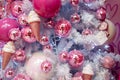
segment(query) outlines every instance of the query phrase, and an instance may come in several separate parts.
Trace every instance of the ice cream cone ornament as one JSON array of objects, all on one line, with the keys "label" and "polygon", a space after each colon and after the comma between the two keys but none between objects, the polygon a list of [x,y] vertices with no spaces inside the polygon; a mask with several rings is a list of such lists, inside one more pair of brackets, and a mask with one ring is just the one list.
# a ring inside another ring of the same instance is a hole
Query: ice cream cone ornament
[{"label": "ice cream cone ornament", "polygon": [[40,39],[40,19],[38,14],[34,11],[30,11],[29,15],[28,16],[28,23],[29,23],[33,33],[37,41],[41,40]]},{"label": "ice cream cone ornament", "polygon": [[94,72],[91,64],[89,62],[87,65],[83,67],[82,75],[83,74],[82,76],[83,80],[92,80],[92,78],[94,74]]},{"label": "ice cream cone ornament", "polygon": [[8,41],[10,42],[7,42],[4,46],[2,50],[3,54],[2,65],[2,69],[4,70],[9,62],[11,58],[11,57],[15,52],[15,46],[13,41]]}]

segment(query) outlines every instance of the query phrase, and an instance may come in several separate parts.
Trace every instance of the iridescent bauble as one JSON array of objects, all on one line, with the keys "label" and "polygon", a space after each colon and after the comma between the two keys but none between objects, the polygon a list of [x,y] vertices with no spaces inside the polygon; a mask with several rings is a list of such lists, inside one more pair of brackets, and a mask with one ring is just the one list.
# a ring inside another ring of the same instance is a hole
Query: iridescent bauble
[{"label": "iridescent bauble", "polygon": [[13,80],[31,80],[31,78],[27,75],[23,73],[20,73],[16,75]]},{"label": "iridescent bauble", "polygon": [[15,70],[11,68],[8,68],[5,72],[5,77],[9,79],[13,78],[15,75]]},{"label": "iridescent bauble", "polygon": [[102,7],[99,9],[98,9],[96,14],[98,19],[102,21],[104,21],[106,18],[106,9]]},{"label": "iridescent bauble", "polygon": [[69,52],[69,60],[68,61],[71,66],[72,67],[73,67],[77,68],[81,66],[84,60],[84,56],[83,55],[80,51],[76,50],[73,50]]},{"label": "iridescent bauble", "polygon": [[69,21],[64,19],[62,19],[58,21],[55,27],[55,33],[60,37],[65,37],[69,36],[69,35],[71,31],[72,27]]},{"label": "iridescent bauble", "polygon": [[53,17],[58,13],[61,6],[61,0],[47,0],[49,1],[43,0],[33,0],[33,5],[36,12],[41,16],[47,18],[49,18]]},{"label": "iridescent bauble", "polygon": [[52,63],[49,61],[47,60],[42,62],[40,67],[43,72],[47,73],[51,71],[52,67]]},{"label": "iridescent bauble", "polygon": [[68,56],[68,52],[67,51],[63,51],[59,53],[59,57],[58,55],[60,61],[63,62],[67,62],[67,61],[69,57]]},{"label": "iridescent bauble", "polygon": [[115,60],[110,56],[105,56],[101,59],[101,63],[103,66],[104,67],[108,69],[110,69],[114,67],[115,65]]},{"label": "iridescent bauble", "polygon": [[11,11],[13,16],[17,17],[21,14],[23,13],[22,6],[23,2],[21,1],[14,1],[13,3],[12,1],[11,7]]},{"label": "iridescent bauble", "polygon": [[39,42],[41,43],[39,44],[46,45],[49,43],[49,39],[48,36],[44,35],[42,37],[41,35]]},{"label": "iridescent bauble", "polygon": [[23,28],[21,32],[22,32],[22,37],[26,42],[31,43],[35,42],[36,40],[34,35],[30,27],[26,27],[24,28]]},{"label": "iridescent bauble", "polygon": [[19,28],[14,28],[10,30],[9,33],[9,38],[12,40],[16,40],[20,39],[21,35],[21,30],[20,32]]},{"label": "iridescent bauble", "polygon": [[26,14],[22,14],[18,16],[18,21],[20,25],[25,26],[28,24],[27,21],[27,15]]},{"label": "iridescent bauble", "polygon": [[25,52],[24,50],[20,49],[16,51],[13,57],[14,60],[19,62],[24,61],[26,57]]},{"label": "iridescent bauble", "polygon": [[10,40],[9,35],[8,35],[10,30],[14,28],[18,28],[19,26],[16,20],[9,18],[3,18],[5,19],[1,19],[0,22],[0,40],[7,41],[9,41]]},{"label": "iridescent bauble", "polygon": [[43,50],[49,49],[47,50],[52,50],[52,45],[48,44],[43,46]]}]

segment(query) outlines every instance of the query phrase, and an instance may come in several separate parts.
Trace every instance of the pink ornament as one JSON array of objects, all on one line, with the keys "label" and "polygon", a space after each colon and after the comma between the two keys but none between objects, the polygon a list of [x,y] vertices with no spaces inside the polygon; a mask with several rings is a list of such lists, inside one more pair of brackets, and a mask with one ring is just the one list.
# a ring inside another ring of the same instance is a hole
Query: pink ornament
[{"label": "pink ornament", "polygon": [[9,78],[13,78],[15,74],[15,70],[10,68],[6,70],[5,73],[5,77],[11,79]]},{"label": "pink ornament", "polygon": [[73,6],[77,6],[79,4],[79,0],[70,0],[70,1]]},{"label": "pink ornament", "polygon": [[26,56],[24,50],[22,50],[20,49],[16,51],[13,57],[14,60],[20,62],[25,60]]},{"label": "pink ornament", "polygon": [[48,0],[50,1],[42,0],[33,0],[33,3],[35,11],[41,16],[47,18],[54,17],[58,12],[61,6],[61,0]]},{"label": "pink ornament", "polygon": [[62,62],[67,62],[68,58],[68,52],[67,51],[63,51],[59,53],[59,60]]},{"label": "pink ornament", "polygon": [[104,67],[110,69],[113,67],[114,67],[115,63],[115,61],[112,57],[108,56],[104,56],[101,60],[101,62],[103,66]]},{"label": "pink ornament", "polygon": [[69,63],[71,66],[72,67],[77,67],[81,66],[84,60],[84,56],[83,55],[80,51],[76,50],[73,50],[69,52]]},{"label": "pink ornament", "polygon": [[35,36],[34,36],[30,27],[26,27],[22,29],[22,38],[27,42],[32,43],[36,41]]},{"label": "pink ornament", "polygon": [[96,14],[98,19],[101,19],[99,20],[104,21],[106,18],[106,9],[102,7],[99,9],[98,9]]},{"label": "pink ornament", "polygon": [[31,80],[31,78],[25,74],[19,73],[21,74],[17,74],[14,78],[13,80]]},{"label": "pink ornament", "polygon": [[79,23],[80,21],[80,15],[76,13],[75,12],[72,16],[71,14],[71,22],[74,23]]},{"label": "pink ornament", "polygon": [[82,35],[88,35],[92,34],[92,31],[91,30],[87,28],[88,29],[83,30]]},{"label": "pink ornament", "polygon": [[20,32],[19,28],[14,28],[10,30],[9,33],[9,38],[12,40],[18,40],[21,36],[21,30]]},{"label": "pink ornament", "polygon": [[19,25],[17,24],[19,23],[15,22],[17,21],[9,18],[3,18],[5,19],[1,19],[0,22],[0,40],[7,41],[11,40],[10,39],[8,34],[10,30],[14,28],[18,28]]},{"label": "pink ornament", "polygon": [[52,66],[51,62],[50,62],[46,60],[47,61],[42,62],[41,65],[41,70],[46,73],[50,72],[52,68]]},{"label": "pink ornament", "polygon": [[39,42],[41,43],[39,44],[46,45],[49,43],[49,39],[46,35],[44,35],[42,36],[41,37]]},{"label": "pink ornament", "polygon": [[11,7],[11,11],[13,16],[17,17],[21,14],[23,13],[22,8],[22,3],[23,5],[22,1],[14,1],[13,3],[12,1]]},{"label": "pink ornament", "polygon": [[52,20],[48,21],[46,21],[45,26],[47,28],[53,28],[55,26],[55,22]]},{"label": "pink ornament", "polygon": [[48,45],[44,45],[43,47],[44,51],[45,49],[52,50],[52,47],[49,43]]},{"label": "pink ornament", "polygon": [[66,37],[70,34],[72,27],[69,21],[65,20],[66,19],[62,19],[58,21],[55,27],[55,32],[58,36],[62,37]]},{"label": "pink ornament", "polygon": [[27,15],[26,14],[22,14],[18,16],[18,21],[20,25],[25,26],[28,24],[27,21]]}]

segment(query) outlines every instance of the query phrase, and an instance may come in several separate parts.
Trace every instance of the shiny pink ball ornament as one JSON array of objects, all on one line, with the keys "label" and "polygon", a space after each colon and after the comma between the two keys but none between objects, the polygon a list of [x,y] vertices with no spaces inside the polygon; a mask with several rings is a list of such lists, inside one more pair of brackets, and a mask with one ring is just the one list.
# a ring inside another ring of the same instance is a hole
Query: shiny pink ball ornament
[{"label": "shiny pink ball ornament", "polygon": [[20,25],[25,26],[28,24],[27,21],[27,15],[26,14],[22,14],[18,16],[18,21]]},{"label": "shiny pink ball ornament", "polygon": [[6,70],[5,73],[5,77],[9,79],[13,77],[14,77],[15,73],[15,70],[11,68],[10,68]]},{"label": "shiny pink ball ornament", "polygon": [[73,13],[75,14],[71,15],[71,22],[74,23],[79,23],[80,21],[80,15],[77,13]]},{"label": "shiny pink ball ornament", "polygon": [[44,0],[33,0],[33,5],[36,12],[41,16],[46,18],[50,18],[53,17],[58,13],[61,6],[61,0],[46,0],[48,1]]},{"label": "shiny pink ball ornament", "polygon": [[26,57],[25,52],[24,50],[20,49],[16,51],[13,58],[14,60],[19,62],[24,61]]},{"label": "shiny pink ball ornament", "polygon": [[11,11],[13,16],[17,17],[21,14],[23,13],[22,6],[23,2],[21,1],[14,1],[13,3],[12,1],[11,7]]},{"label": "shiny pink ball ornament", "polygon": [[101,60],[101,64],[104,65],[102,66],[108,69],[110,69],[114,67],[115,65],[115,61],[112,57],[108,56],[104,56]]},{"label": "shiny pink ball ornament", "polygon": [[46,49],[51,51],[52,50],[52,46],[49,44],[43,46],[43,50],[47,50]]},{"label": "shiny pink ball ornament", "polygon": [[67,51],[63,51],[59,53],[59,60],[62,62],[67,62],[68,58],[68,52]]},{"label": "shiny pink ball ornament", "polygon": [[71,31],[72,27],[69,21],[64,19],[62,19],[58,21],[55,27],[55,33],[60,37],[65,37],[69,36],[69,35]]},{"label": "shiny pink ball ornament", "polygon": [[31,43],[35,42],[36,40],[34,35],[30,27],[26,27],[24,28],[23,28],[21,32],[22,32],[22,37],[26,42]]},{"label": "shiny pink ball ornament", "polygon": [[9,35],[8,35],[10,30],[14,28],[18,28],[19,26],[17,22],[16,21],[16,20],[8,18],[3,18],[5,19],[1,19],[0,22],[0,40],[7,41],[9,41],[10,40]]},{"label": "shiny pink ball ornament", "polygon": [[79,0],[70,0],[70,1],[73,6],[77,6],[79,4]]},{"label": "shiny pink ball ornament", "polygon": [[88,29],[86,29],[82,31],[82,35],[89,35],[93,33],[90,29],[86,28]]},{"label": "shiny pink ball ornament", "polygon": [[25,74],[20,73],[16,75],[13,80],[31,80],[31,78]]},{"label": "shiny pink ball ornament", "polygon": [[42,62],[41,65],[41,69],[43,72],[48,73],[50,70],[51,72],[52,67],[52,63],[46,60],[47,61]]},{"label": "shiny pink ball ornament", "polygon": [[49,43],[49,39],[48,36],[45,35],[41,36],[40,41],[39,40],[40,44],[45,45],[47,45]]},{"label": "shiny pink ball ornament", "polygon": [[84,60],[84,56],[83,55],[80,51],[76,50],[73,50],[69,52],[69,60],[68,61],[71,66],[72,67],[76,67],[74,68],[81,66]]},{"label": "shiny pink ball ornament", "polygon": [[98,19],[102,21],[104,21],[106,18],[106,9],[102,7],[99,9],[98,9],[96,14]]},{"label": "shiny pink ball ornament", "polygon": [[14,28],[10,30],[9,33],[9,38],[12,40],[18,40],[21,36],[21,30],[20,32],[19,28]]}]

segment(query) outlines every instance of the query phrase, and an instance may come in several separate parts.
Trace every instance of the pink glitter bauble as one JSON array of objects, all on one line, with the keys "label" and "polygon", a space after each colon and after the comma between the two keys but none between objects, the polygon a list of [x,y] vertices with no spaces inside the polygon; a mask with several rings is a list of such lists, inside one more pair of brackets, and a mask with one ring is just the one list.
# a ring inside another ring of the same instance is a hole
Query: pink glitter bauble
[{"label": "pink glitter bauble", "polygon": [[24,61],[26,57],[25,52],[24,50],[20,49],[16,51],[13,57],[14,60],[19,62]]},{"label": "pink glitter bauble", "polygon": [[26,14],[22,14],[18,16],[18,21],[20,25],[25,26],[28,24],[27,21],[27,15]]},{"label": "pink glitter bauble", "polygon": [[50,62],[46,60],[47,61],[42,62],[41,65],[41,70],[46,73],[48,73],[50,70],[51,72],[52,66],[51,62]]},{"label": "pink glitter bauble", "polygon": [[26,27],[22,29],[22,37],[26,42],[31,43],[32,43],[36,41],[35,36],[34,36],[30,27]]},{"label": "pink glitter bauble", "polygon": [[48,1],[44,0],[33,0],[33,5],[36,12],[41,16],[47,18],[54,17],[58,12],[61,6],[61,0],[46,0]]},{"label": "pink glitter bauble", "polygon": [[68,52],[67,51],[63,51],[59,53],[59,60],[62,62],[67,62],[68,58]]},{"label": "pink glitter bauble", "polygon": [[48,36],[44,35],[42,36],[41,37],[39,41],[41,43],[39,44],[46,45],[49,43],[49,39]]},{"label": "pink glitter bauble", "polygon": [[11,7],[11,11],[13,16],[17,17],[21,14],[23,13],[22,8],[22,3],[23,5],[22,1],[14,1],[13,3],[12,1]]},{"label": "pink glitter bauble", "polygon": [[25,74],[20,73],[16,75],[13,80],[31,80],[31,78]]},{"label": "pink glitter bauble", "polygon": [[106,18],[106,9],[102,7],[99,9],[98,9],[96,14],[98,19],[102,21],[104,21]]},{"label": "pink glitter bauble", "polygon": [[58,21],[55,27],[55,32],[58,36],[62,37],[66,37],[70,34],[72,27],[69,21],[65,20],[66,19],[62,19]]},{"label": "pink glitter bauble", "polygon": [[14,28],[10,30],[9,33],[9,38],[12,40],[18,40],[21,36],[21,30],[20,32],[19,28]]},{"label": "pink glitter bauble", "polygon": [[0,40],[7,41],[9,41],[10,40],[9,35],[8,35],[10,30],[14,28],[18,28],[19,25],[18,24],[16,21],[16,20],[8,18],[3,18],[5,19],[1,19],[0,22]]},{"label": "pink glitter bauble", "polygon": [[9,79],[14,77],[15,73],[15,70],[11,68],[8,68],[5,72],[5,77]]},{"label": "pink glitter bauble", "polygon": [[83,55],[80,51],[77,50],[73,50],[69,52],[69,60],[68,60],[70,65],[72,66],[70,67],[77,67],[81,66],[84,60],[84,56]]}]

